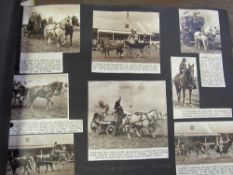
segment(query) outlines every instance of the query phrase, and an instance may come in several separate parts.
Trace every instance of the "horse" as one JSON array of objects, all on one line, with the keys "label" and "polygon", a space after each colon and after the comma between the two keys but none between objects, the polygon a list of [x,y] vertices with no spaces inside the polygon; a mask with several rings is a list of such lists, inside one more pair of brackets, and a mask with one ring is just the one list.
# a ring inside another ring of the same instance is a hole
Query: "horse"
[{"label": "horse", "polygon": [[40,168],[41,166],[45,166],[46,168],[45,172],[47,173],[49,169],[50,166],[51,171],[54,171],[53,166],[53,162],[48,158],[41,158],[35,155],[34,157],[33,155],[34,164],[35,162],[35,167],[37,172],[40,173]]},{"label": "horse", "polygon": [[17,175],[16,170],[21,167],[23,167],[24,171],[23,169],[23,175],[27,172],[27,175],[30,175],[29,168],[30,170],[32,169],[30,163],[30,159],[29,157],[23,158],[18,158],[10,156],[8,158],[9,163],[13,173],[13,175]]},{"label": "horse", "polygon": [[137,112],[133,114],[125,114],[124,118],[122,120],[122,128],[124,128],[127,135],[129,139],[131,139],[130,132],[130,128],[134,128],[136,132],[136,134],[140,137],[142,136],[143,132],[142,133],[142,128],[146,128],[152,136],[154,139],[156,136],[156,128],[157,120],[161,118],[157,110],[152,110],[146,113],[141,112]]},{"label": "horse", "polygon": [[105,58],[110,57],[110,51],[112,50],[116,50],[116,54],[118,55],[119,53],[122,59],[123,57],[123,53],[124,43],[119,42],[115,41],[102,38],[99,39],[100,47],[101,52],[105,54]]},{"label": "horse", "polygon": [[190,155],[192,151],[196,152],[196,154],[195,158],[198,159],[198,157],[200,154],[201,153],[205,155],[206,157],[209,156],[208,147],[207,145],[199,141],[187,141],[189,142],[181,143],[178,145],[180,153],[183,157],[183,161],[184,161],[186,157],[187,158],[189,159],[189,153]]},{"label": "horse", "polygon": [[214,42],[216,35],[217,31],[216,27],[204,26],[206,27],[203,27],[201,31],[198,31],[194,32],[194,35],[195,45],[197,49],[201,49],[201,47],[202,45],[205,52],[209,49],[209,42],[210,40]]},{"label": "horse", "polygon": [[[66,88],[67,88],[67,84],[62,82],[56,81],[47,85],[35,86],[28,88],[28,90],[25,101],[26,105],[33,109],[33,102],[34,102],[36,98],[40,97],[41,98],[47,99],[47,110],[48,110],[52,109],[53,105],[53,103],[51,99],[52,97],[60,95],[64,93]],[[50,105],[52,106],[50,109]]]},{"label": "horse", "polygon": [[191,107],[192,105],[192,90],[195,89],[196,89],[196,84],[194,76],[194,64],[191,65],[189,64],[187,69],[181,74],[180,73],[175,76],[174,81],[175,86],[177,94],[178,99],[178,103],[180,103],[181,97],[181,91],[183,91],[183,105],[185,105],[185,99],[186,89],[188,89],[189,93],[189,103]]},{"label": "horse", "polygon": [[[44,37],[48,39],[48,44],[50,44],[53,38],[55,38],[57,45],[57,47],[59,47],[66,44],[67,37],[69,34],[70,38],[70,45],[72,46],[73,29],[72,18],[68,16],[68,17],[65,18],[58,23],[50,24],[46,25],[44,29]],[[62,43],[62,37],[64,37],[64,41]]]}]

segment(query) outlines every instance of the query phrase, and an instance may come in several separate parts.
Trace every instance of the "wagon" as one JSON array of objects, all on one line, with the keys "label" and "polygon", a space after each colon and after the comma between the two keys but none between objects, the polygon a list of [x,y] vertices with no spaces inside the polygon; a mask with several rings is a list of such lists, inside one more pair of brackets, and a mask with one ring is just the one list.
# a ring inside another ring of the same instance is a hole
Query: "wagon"
[{"label": "wagon", "polygon": [[121,126],[115,121],[109,121],[104,119],[104,114],[96,113],[95,113],[91,122],[91,127],[92,131],[98,135],[103,134],[107,134],[109,136],[116,136],[116,135],[121,133]]},{"label": "wagon", "polygon": [[133,46],[129,44],[128,45],[126,41],[125,44],[126,42],[126,47],[124,49],[124,53],[126,58],[134,58],[138,59],[143,58],[152,58],[158,50],[158,45],[153,43],[151,44],[148,42],[143,42],[137,43],[137,44]]}]

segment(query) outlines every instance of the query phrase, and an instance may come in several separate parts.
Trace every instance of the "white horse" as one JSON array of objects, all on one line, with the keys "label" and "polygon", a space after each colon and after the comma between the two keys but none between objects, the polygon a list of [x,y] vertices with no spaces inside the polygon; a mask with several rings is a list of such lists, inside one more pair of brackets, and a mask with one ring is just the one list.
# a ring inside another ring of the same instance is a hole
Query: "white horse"
[{"label": "white horse", "polygon": [[130,133],[130,128],[134,128],[136,132],[136,133],[140,138],[142,135],[142,130],[140,129],[144,128],[148,129],[149,133],[151,134],[154,139],[156,135],[156,130],[157,120],[162,118],[160,114],[157,110],[152,110],[149,112],[145,113],[141,112],[137,112],[133,114],[126,114],[126,115],[122,120],[122,126],[125,130],[129,139],[131,138]]},{"label": "white horse", "polygon": [[209,39],[212,39],[214,42],[214,40],[216,36],[217,31],[216,27],[206,26],[207,27],[203,27],[202,31],[197,31],[194,33],[195,45],[197,49],[201,49],[201,48],[203,44],[203,48],[205,52],[206,52],[209,46],[208,44]]},{"label": "white horse", "polygon": [[[67,28],[71,28],[73,27],[72,22],[72,18],[68,16],[68,17],[65,18],[58,23],[50,24],[46,25],[44,29],[44,37],[48,39],[48,44],[50,44],[53,38],[54,39],[55,39],[56,44],[57,42],[57,47],[61,47],[59,46],[62,45],[66,44],[67,38]],[[63,37],[63,41],[62,43],[62,39]]]}]

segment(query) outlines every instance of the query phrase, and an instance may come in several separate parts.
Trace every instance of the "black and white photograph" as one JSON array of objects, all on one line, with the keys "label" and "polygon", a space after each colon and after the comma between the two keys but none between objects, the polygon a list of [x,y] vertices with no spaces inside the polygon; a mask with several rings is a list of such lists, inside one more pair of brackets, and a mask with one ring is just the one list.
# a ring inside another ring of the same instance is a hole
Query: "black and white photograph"
[{"label": "black and white photograph", "polygon": [[[123,151],[125,149],[136,152],[135,150],[148,148],[156,150],[157,148],[166,149],[168,146],[167,123],[166,87],[165,81],[90,81],[88,84],[88,148],[89,152],[95,150],[97,151],[106,150],[106,152],[113,150]],[[169,153],[165,151],[166,157]],[[126,156],[125,159],[129,159]],[[140,157],[136,158],[140,160]]]},{"label": "black and white photograph", "polygon": [[221,53],[221,38],[220,31],[219,16],[218,11],[214,10],[194,9],[180,9],[179,12],[180,35],[181,48],[181,52],[184,53]]},{"label": "black and white photograph", "polygon": [[171,71],[172,83],[173,103],[173,108],[176,109],[184,109],[195,108],[199,108],[199,94],[197,70],[197,65],[196,58],[194,57],[171,57]]},{"label": "black and white photograph", "polygon": [[39,119],[67,119],[69,116],[69,95],[68,78],[68,74],[38,74],[36,75],[14,75],[14,81],[12,87],[12,97],[11,120],[18,120]]},{"label": "black and white photograph", "polygon": [[229,121],[205,122],[179,122],[175,123],[175,143],[176,165],[200,164],[233,163],[233,149],[232,145],[233,137],[233,122]]},{"label": "black and white photograph", "polygon": [[66,52],[71,53],[76,52],[80,52],[80,5],[75,4],[69,5],[53,5],[31,6],[24,6],[23,11],[22,27],[21,38],[21,52],[25,53],[36,52]]},{"label": "black and white photograph", "polygon": [[[159,12],[149,12],[127,11],[94,11],[93,14],[92,48],[92,66],[95,67],[95,63],[105,63],[118,65],[118,68],[107,68],[110,72],[116,69],[123,69],[116,73],[120,73],[124,69],[131,69],[129,68],[123,68],[119,65],[128,65],[134,63],[135,65],[139,64],[154,64],[160,67],[160,29]],[[92,71],[98,71],[97,69]],[[135,70],[136,72],[140,70]]]},{"label": "black and white photograph", "polygon": [[52,135],[35,135],[17,136],[13,136],[9,137],[8,156],[7,160],[7,164],[6,175],[39,175],[37,174],[44,175],[75,175],[74,164],[74,145],[73,134],[54,134]]}]

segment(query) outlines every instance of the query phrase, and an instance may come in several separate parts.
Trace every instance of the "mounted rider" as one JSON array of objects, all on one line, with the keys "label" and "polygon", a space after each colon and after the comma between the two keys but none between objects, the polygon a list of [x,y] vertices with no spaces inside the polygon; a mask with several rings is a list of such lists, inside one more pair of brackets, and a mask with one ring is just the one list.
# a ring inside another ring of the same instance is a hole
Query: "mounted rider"
[{"label": "mounted rider", "polygon": [[187,69],[187,60],[184,58],[183,58],[179,66],[179,73],[180,75],[184,75],[184,74]]}]

